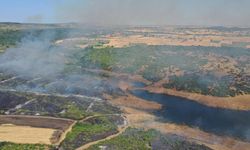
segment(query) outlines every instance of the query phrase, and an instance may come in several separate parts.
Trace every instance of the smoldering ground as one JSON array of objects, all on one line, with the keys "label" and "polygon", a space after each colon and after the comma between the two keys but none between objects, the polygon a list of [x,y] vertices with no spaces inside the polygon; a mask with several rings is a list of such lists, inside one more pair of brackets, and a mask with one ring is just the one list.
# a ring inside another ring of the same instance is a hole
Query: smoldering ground
[{"label": "smoldering ground", "polygon": [[13,48],[7,49],[5,53],[0,57],[0,66],[1,70],[4,70],[10,73],[18,74],[18,75],[31,77],[36,76],[46,76],[53,75],[63,70],[64,66],[66,60],[65,55],[67,52],[66,50],[57,48],[58,47],[51,47],[51,43],[48,39],[38,40],[39,39],[31,40],[26,39],[21,42],[21,43],[17,45],[17,48]]},{"label": "smoldering ground", "polygon": [[[121,92],[116,85],[114,80],[111,78],[107,79],[98,74],[92,75],[82,71],[80,66],[74,64],[70,66],[70,70],[75,70],[73,71],[67,71],[69,63],[74,59],[74,55],[80,51],[84,51],[84,49],[70,48],[62,46],[56,44],[55,37],[56,33],[52,32],[44,32],[37,37],[29,36],[23,38],[21,42],[17,43],[16,47],[7,49],[0,57],[0,71],[5,75],[11,76],[5,80],[1,83],[1,87],[14,89],[20,91],[24,91],[45,93],[76,94],[92,96],[102,96],[103,92],[114,93],[114,91]],[[66,33],[71,36],[75,33],[70,32]]]},{"label": "smoldering ground", "polygon": [[74,48],[66,48],[65,46],[57,45],[56,42],[57,40],[61,40],[65,38],[69,38],[81,35],[84,36],[86,29],[73,29],[67,27],[72,24],[55,24],[53,29],[48,25],[44,25],[45,29],[39,27],[39,25],[34,25],[32,29],[27,31],[23,31],[24,35],[20,42],[16,42],[16,47],[6,49],[4,53],[0,55],[0,70],[5,73],[16,74],[20,76],[27,77],[50,77],[58,75],[63,71],[67,63],[72,55],[76,52]]}]

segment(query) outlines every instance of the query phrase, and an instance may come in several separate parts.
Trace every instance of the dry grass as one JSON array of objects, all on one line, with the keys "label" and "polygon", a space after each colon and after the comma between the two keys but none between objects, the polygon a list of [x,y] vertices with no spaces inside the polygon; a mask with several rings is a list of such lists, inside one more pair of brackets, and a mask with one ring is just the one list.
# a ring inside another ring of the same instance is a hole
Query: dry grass
[{"label": "dry grass", "polygon": [[[50,117],[34,116],[30,116],[8,115],[0,115],[0,141],[7,141],[17,143],[37,144],[39,143],[44,144],[48,144],[59,145],[61,141],[65,138],[66,133],[70,131],[72,126],[75,122],[75,121],[68,119],[56,118]],[[7,124],[12,124],[11,126],[5,125]]]},{"label": "dry grass", "polygon": [[53,133],[57,130],[53,129],[43,128],[38,128],[26,126],[22,126],[8,125],[4,124],[6,125],[0,125],[0,141],[6,141],[15,143],[28,144],[52,144],[50,138],[51,140]]},{"label": "dry grass", "polygon": [[[146,37],[141,35],[137,35],[125,36],[118,35],[111,37],[106,37],[109,41],[110,42],[104,46],[113,46],[118,48],[128,46],[131,44],[138,44],[157,45],[169,45],[190,46],[212,46],[219,47],[223,45],[224,44],[231,44],[234,42],[250,42],[250,38],[248,37],[239,37],[235,35],[225,36],[215,35],[211,36],[196,36],[196,34],[190,35],[185,35],[187,34],[178,35],[176,32],[175,35],[168,36],[166,35],[156,36],[158,35]],[[219,41],[216,43],[212,41],[214,41]]]}]

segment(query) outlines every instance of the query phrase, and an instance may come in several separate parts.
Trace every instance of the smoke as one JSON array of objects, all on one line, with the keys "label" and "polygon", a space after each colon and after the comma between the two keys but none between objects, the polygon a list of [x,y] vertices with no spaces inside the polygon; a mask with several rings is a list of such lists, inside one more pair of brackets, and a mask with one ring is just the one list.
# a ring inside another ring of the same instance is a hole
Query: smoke
[{"label": "smoke", "polygon": [[243,26],[250,25],[250,12],[247,6],[250,6],[250,1],[246,0],[241,0],[237,1],[231,0],[214,0],[210,1],[204,0],[134,0],[72,0],[70,1],[63,1],[56,4],[56,18],[61,22],[80,22],[89,24],[108,25],[228,25]]},{"label": "smoke", "polygon": [[[102,75],[97,73],[93,74],[89,74],[88,72],[84,72],[78,63],[79,59],[74,57],[79,54],[80,51],[85,51],[85,49],[80,49],[69,46],[65,46],[55,41],[58,37],[56,31],[46,30],[36,37],[33,35],[24,37],[22,41],[13,48],[6,49],[4,53],[0,55],[0,74],[8,78],[2,81],[0,88],[5,88],[13,90],[28,92],[50,93],[53,94],[57,93],[64,94],[75,94],[92,96],[96,97],[97,96],[101,97],[105,92],[113,95],[123,94],[119,88],[115,79],[111,78],[106,78]],[[67,37],[68,38],[75,35],[75,32],[70,30],[66,30],[67,34],[63,39]],[[82,33],[82,30],[78,31]]]},{"label": "smoke", "polygon": [[51,42],[51,40],[53,37],[53,33],[47,33],[47,32],[42,35],[41,36],[36,38],[32,37],[27,37],[22,40],[22,42],[18,43],[16,48],[11,48],[7,49],[5,53],[0,56],[0,69],[12,74],[17,74],[21,76],[31,77],[38,76],[47,76],[54,75],[58,73],[64,69],[64,66],[67,58],[65,56],[67,55],[68,51],[65,49],[53,46]]},{"label": "smoke", "polygon": [[[175,1],[155,0],[157,1],[147,0],[89,0],[81,1],[77,0],[67,1],[58,5],[57,10],[57,18],[62,21],[70,20],[74,22],[80,22],[89,24],[108,25],[137,25],[141,24],[145,25],[156,24],[162,24],[166,23],[166,21],[170,19],[171,15],[169,13],[173,15],[176,14],[175,9]],[[163,3],[165,5],[160,5]]]}]

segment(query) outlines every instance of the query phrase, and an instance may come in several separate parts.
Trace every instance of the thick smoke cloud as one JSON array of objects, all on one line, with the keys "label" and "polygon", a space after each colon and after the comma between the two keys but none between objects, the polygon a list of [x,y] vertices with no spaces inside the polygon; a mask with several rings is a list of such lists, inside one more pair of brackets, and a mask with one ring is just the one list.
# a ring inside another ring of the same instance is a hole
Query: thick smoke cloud
[{"label": "thick smoke cloud", "polygon": [[38,38],[27,38],[23,39],[21,43],[17,44],[17,48],[11,48],[7,49],[5,53],[0,56],[0,69],[6,72],[17,74],[21,76],[33,77],[36,76],[45,76],[54,75],[58,73],[64,69],[64,65],[66,61],[66,57],[65,56],[68,52],[62,48],[54,47],[53,46],[51,42],[51,38],[53,37],[53,34],[49,33],[43,33],[45,34]]},{"label": "thick smoke cloud", "polygon": [[[8,78],[3,80],[2,79],[0,88],[25,92],[30,92],[52,94],[59,94],[82,95],[96,97],[102,97],[103,93],[116,94],[123,94],[117,85],[117,80],[112,78],[106,78],[102,75],[97,73],[93,74],[88,74],[88,72],[84,72],[80,65],[76,63],[78,60],[75,56],[84,49],[79,49],[71,47],[68,47],[56,40],[58,38],[56,32],[50,31],[44,31],[36,37],[32,35],[25,36],[21,42],[17,44],[15,48],[10,48],[0,55],[0,75]],[[75,34],[75,32],[68,31],[65,36],[69,38]]]},{"label": "thick smoke cloud", "polygon": [[205,0],[72,0],[70,1],[63,1],[56,4],[56,18],[61,22],[80,22],[89,24],[114,25],[226,25],[245,26],[250,25],[250,12],[248,6],[250,5],[250,1],[246,0],[213,0],[209,1]]}]

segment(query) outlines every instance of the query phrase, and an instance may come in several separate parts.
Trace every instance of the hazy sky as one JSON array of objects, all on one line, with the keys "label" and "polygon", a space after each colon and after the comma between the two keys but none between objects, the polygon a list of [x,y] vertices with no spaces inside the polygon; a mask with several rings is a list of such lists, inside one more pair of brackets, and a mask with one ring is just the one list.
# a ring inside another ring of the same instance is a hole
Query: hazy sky
[{"label": "hazy sky", "polygon": [[0,0],[0,22],[29,22],[44,23],[67,22],[79,22],[92,24],[113,25],[223,25],[246,26],[250,26],[250,0]]}]

